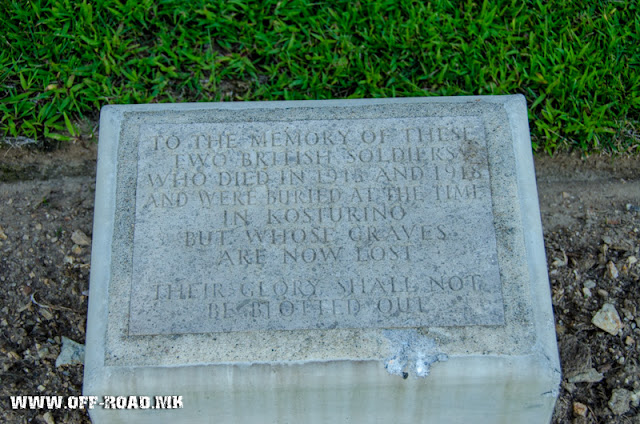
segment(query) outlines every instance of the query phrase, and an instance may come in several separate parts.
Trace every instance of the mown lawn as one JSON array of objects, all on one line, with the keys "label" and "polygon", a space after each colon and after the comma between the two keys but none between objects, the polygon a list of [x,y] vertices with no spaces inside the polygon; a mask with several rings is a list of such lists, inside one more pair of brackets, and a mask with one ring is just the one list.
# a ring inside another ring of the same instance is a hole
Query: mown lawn
[{"label": "mown lawn", "polygon": [[79,135],[75,123],[84,118],[95,119],[104,104],[200,101],[263,100],[506,94],[523,93],[528,99],[534,150],[552,153],[558,150],[577,149],[583,152],[640,152],[640,8],[637,1],[556,1],[401,1],[215,0],[211,1],[143,0],[74,1],[70,0],[0,0],[0,137],[25,137],[40,140],[67,140]]}]

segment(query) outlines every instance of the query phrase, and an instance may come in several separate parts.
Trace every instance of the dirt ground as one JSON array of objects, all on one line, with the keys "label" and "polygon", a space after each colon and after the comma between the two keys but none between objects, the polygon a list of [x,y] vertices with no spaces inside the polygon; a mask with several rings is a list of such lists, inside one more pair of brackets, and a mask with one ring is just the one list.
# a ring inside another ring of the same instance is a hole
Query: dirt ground
[{"label": "dirt ground", "polygon": [[[640,158],[591,157],[585,160],[568,155],[551,158],[536,157],[536,168],[556,324],[563,371],[563,382],[553,419],[554,423],[640,423],[640,349]],[[84,344],[90,260],[90,240],[92,229],[96,147],[94,143],[80,141],[61,150],[45,153],[24,149],[0,147],[0,403],[0,421],[8,423],[89,423],[85,412],[65,410],[12,410],[8,395],[80,395],[83,369],[81,364],[55,366],[63,336]],[[591,322],[605,304],[608,314],[611,335]]]}]

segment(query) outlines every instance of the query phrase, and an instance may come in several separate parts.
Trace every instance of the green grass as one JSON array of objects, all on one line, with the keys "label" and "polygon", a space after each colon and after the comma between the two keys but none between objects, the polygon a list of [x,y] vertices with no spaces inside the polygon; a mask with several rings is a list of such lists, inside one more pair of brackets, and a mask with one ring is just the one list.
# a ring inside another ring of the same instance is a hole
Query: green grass
[{"label": "green grass", "polygon": [[503,94],[523,93],[528,100],[534,150],[550,152],[575,148],[583,152],[640,152],[640,8],[637,1],[504,1],[391,1],[223,0],[204,1],[148,0],[105,0],[97,2],[62,0],[0,1],[0,137],[25,137],[42,140],[68,140],[79,135],[75,123],[83,118],[94,119],[104,104],[203,101],[306,99]]}]

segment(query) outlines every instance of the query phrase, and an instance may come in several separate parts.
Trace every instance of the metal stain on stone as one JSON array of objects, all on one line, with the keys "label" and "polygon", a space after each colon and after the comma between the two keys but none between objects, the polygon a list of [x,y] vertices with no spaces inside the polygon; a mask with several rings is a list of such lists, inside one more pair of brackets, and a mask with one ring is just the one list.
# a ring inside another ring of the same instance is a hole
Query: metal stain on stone
[{"label": "metal stain on stone", "polygon": [[131,335],[271,330],[437,326],[504,325],[504,317],[491,196],[487,149],[483,123],[477,116],[458,117],[320,120],[143,125],[139,127],[130,329]]},{"label": "metal stain on stone", "polygon": [[417,330],[413,329],[393,329],[382,332],[388,340],[393,353],[385,362],[385,369],[391,374],[401,376],[407,378],[411,370],[416,377],[425,377],[429,375],[431,365],[436,362],[443,362],[448,360],[448,356],[440,351],[434,339],[418,334]]}]

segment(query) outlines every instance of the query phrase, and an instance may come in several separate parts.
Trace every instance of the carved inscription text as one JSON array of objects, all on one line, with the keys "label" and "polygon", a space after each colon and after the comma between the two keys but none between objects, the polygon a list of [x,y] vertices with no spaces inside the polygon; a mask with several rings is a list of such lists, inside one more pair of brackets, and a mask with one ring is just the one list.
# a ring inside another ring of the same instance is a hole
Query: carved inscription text
[{"label": "carved inscription text", "polygon": [[489,168],[483,121],[475,117],[360,119],[214,123],[179,125],[145,125],[139,128],[133,268],[129,331],[131,335],[266,330],[479,325],[502,325],[504,318],[491,197]]}]

